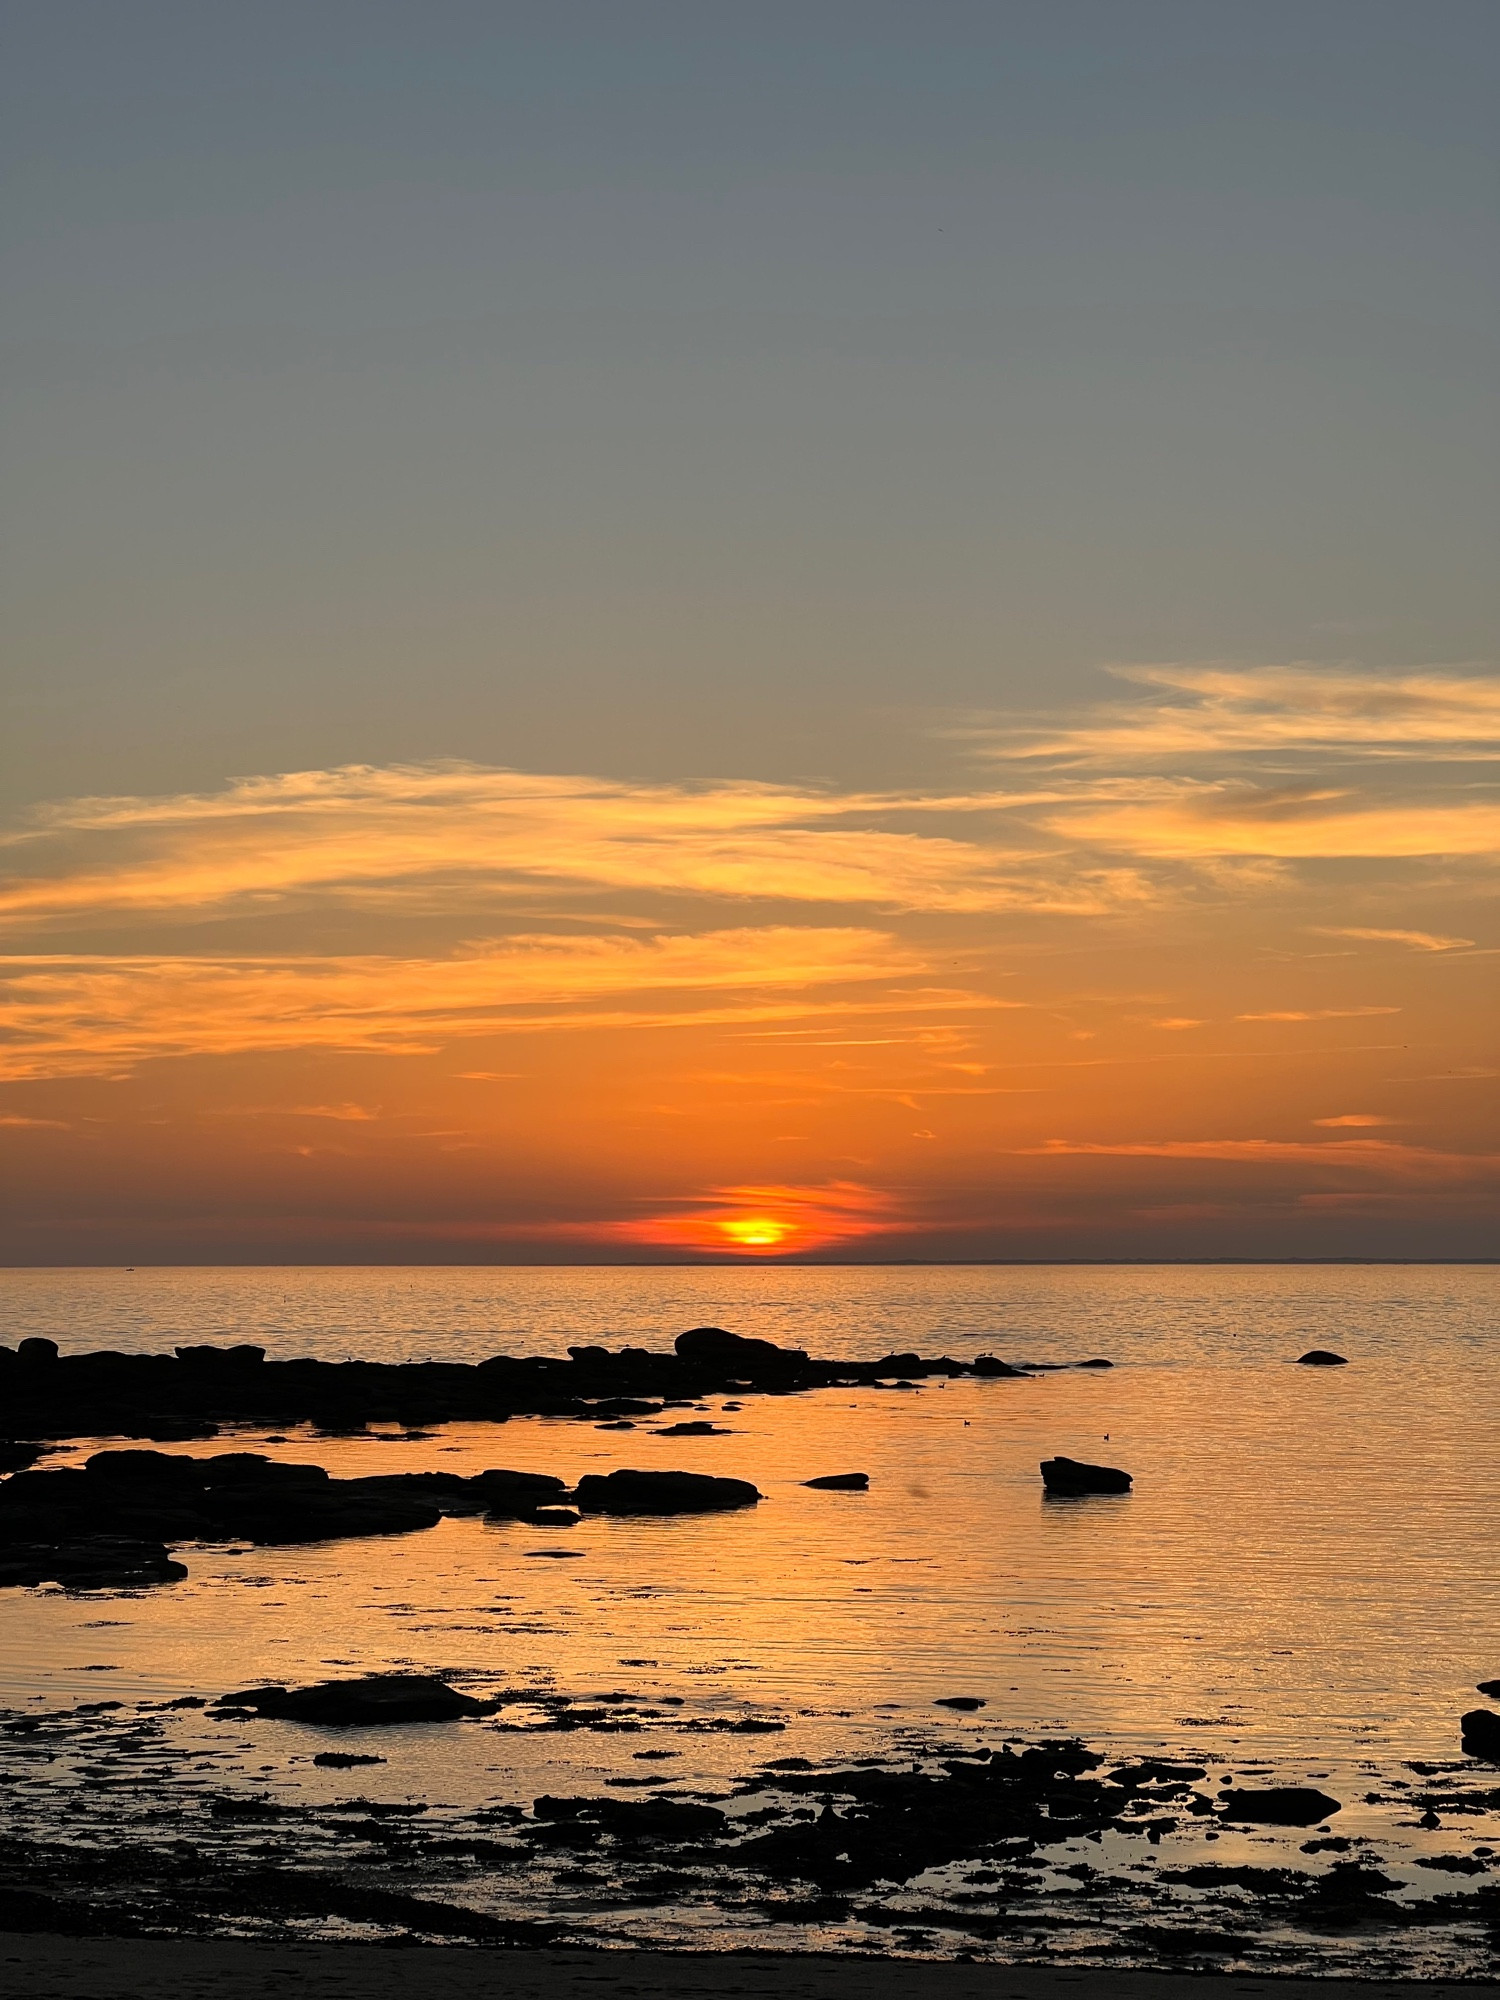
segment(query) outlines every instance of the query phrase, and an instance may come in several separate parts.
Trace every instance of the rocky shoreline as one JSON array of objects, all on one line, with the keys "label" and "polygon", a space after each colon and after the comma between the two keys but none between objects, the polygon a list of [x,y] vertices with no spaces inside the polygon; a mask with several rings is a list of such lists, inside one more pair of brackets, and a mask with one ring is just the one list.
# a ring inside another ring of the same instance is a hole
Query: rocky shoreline
[{"label": "rocky shoreline", "polygon": [[[1051,1371],[1057,1363],[1019,1367],[985,1354],[968,1361],[899,1351],[869,1362],[825,1359],[706,1326],[678,1335],[672,1353],[634,1347],[572,1346],[567,1357],[498,1355],[477,1363],[271,1360],[259,1346],[182,1346],[169,1355],[104,1351],[64,1356],[50,1340],[27,1338],[16,1349],[0,1346],[0,1406],[8,1445],[0,1442],[0,1470],[21,1468],[27,1441],[101,1435],[176,1443],[214,1436],[221,1422],[283,1426],[308,1422],[333,1435],[357,1432],[372,1424],[394,1424],[413,1431],[464,1418],[495,1423],[525,1415],[626,1422],[697,1402],[706,1394],[783,1394],[845,1386],[902,1388],[932,1377],[1020,1378]],[[1098,1357],[1073,1364],[1088,1369],[1112,1365]]]}]

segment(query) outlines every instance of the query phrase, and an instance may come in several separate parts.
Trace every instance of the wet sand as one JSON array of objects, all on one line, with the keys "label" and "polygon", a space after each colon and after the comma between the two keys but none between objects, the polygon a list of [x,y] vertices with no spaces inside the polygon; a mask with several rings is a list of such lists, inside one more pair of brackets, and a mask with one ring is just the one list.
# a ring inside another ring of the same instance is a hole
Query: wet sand
[{"label": "wet sand", "polygon": [[256,2000],[292,1992],[302,2000],[614,2000],[847,2000],[1247,2000],[1417,2000],[1500,2000],[1500,1983],[1361,1981],[1043,1967],[920,1963],[901,1959],[803,1957],[776,1953],[522,1952],[435,1947],[262,1943],[236,1940],[76,1939],[11,1934],[0,1938],[0,1988],[34,2000],[138,2000],[149,1991],[170,2000]]}]

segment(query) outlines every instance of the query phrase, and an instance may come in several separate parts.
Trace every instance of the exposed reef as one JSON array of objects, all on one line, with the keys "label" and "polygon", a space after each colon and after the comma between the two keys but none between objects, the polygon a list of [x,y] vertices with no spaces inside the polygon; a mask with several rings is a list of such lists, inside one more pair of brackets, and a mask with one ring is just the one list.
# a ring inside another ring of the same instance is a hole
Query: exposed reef
[{"label": "exposed reef", "polygon": [[[1030,1371],[985,1355],[971,1361],[901,1352],[870,1361],[824,1359],[717,1328],[696,1328],[679,1336],[671,1353],[634,1347],[572,1346],[568,1358],[496,1356],[476,1364],[432,1362],[390,1364],[362,1361],[270,1360],[259,1346],[184,1346],[167,1356],[104,1351],[62,1356],[52,1341],[28,1338],[16,1349],[0,1346],[0,1402],[8,1439],[25,1441],[85,1436],[136,1437],[152,1442],[180,1442],[214,1436],[217,1424],[251,1422],[275,1427],[310,1421],[332,1435],[356,1433],[375,1422],[417,1431],[455,1419],[502,1421],[514,1415],[543,1415],[616,1422],[658,1415],[666,1405],[693,1403],[706,1394],[785,1393],[841,1386],[911,1385],[932,1377],[1024,1378]],[[0,1470],[29,1463],[30,1442],[0,1442]]]},{"label": "exposed reef", "polygon": [[[445,1515],[477,1515],[547,1527],[573,1526],[581,1515],[552,1503],[571,1497],[561,1477],[496,1468],[469,1477],[439,1472],[334,1479],[320,1466],[282,1462],[248,1451],[203,1458],[130,1448],[95,1453],[80,1467],[24,1470],[0,1482],[0,1587],[56,1582],[75,1589],[143,1586],[180,1580],[189,1572],[167,1554],[166,1543],[239,1540],[261,1545],[289,1545],[427,1530]],[[726,1510],[753,1504],[762,1497],[751,1483],[689,1472],[623,1472],[581,1480],[576,1498],[579,1509],[589,1512],[671,1514]]]}]

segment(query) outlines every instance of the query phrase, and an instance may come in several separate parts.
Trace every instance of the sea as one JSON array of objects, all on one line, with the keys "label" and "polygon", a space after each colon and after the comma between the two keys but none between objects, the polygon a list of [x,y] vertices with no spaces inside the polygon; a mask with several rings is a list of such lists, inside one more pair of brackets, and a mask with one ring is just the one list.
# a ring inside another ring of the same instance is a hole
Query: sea
[{"label": "sea", "polygon": [[[274,1357],[476,1361],[496,1353],[561,1354],[578,1342],[669,1348],[677,1332],[705,1323],[850,1360],[904,1350],[1051,1365],[1035,1376],[705,1400],[724,1435],[683,1439],[544,1417],[340,1438],[249,1428],[179,1450],[252,1449],[353,1474],[505,1466],[575,1477],[624,1465],[718,1472],[753,1480],[766,1498],[745,1513],[664,1520],[590,1520],[564,1535],[470,1518],[410,1536],[282,1549],[221,1547],[189,1551],[187,1581],[119,1596],[11,1590],[0,1605],[0,1706],[48,1713],[109,1697],[128,1709],[247,1685],[392,1670],[435,1672],[479,1693],[528,1691],[576,1701],[619,1692],[691,1722],[647,1772],[691,1789],[730,1781],[746,1746],[721,1724],[753,1717],[780,1727],[776,1750],[813,1761],[1078,1736],[1111,1756],[1166,1755],[1201,1760],[1216,1782],[1317,1785],[1343,1802],[1337,1829],[1409,1871],[1455,1838],[1401,1807],[1416,1768],[1457,1760],[1459,1717],[1500,1669],[1500,1398],[1496,1370],[1500,1267],[1451,1265],[763,1266],[10,1270],[0,1273],[0,1342],[43,1334],[69,1352],[254,1341]],[[517,1729],[485,1740],[432,1728],[382,1732],[381,1796],[456,1811],[642,1779],[633,1735]],[[348,1778],[313,1765],[292,1724],[215,1729],[187,1710],[177,1784],[242,1787],[286,1801],[335,1802]],[[1057,1453],[1128,1469],[1129,1495],[1062,1503],[1044,1495],[1038,1462]],[[702,1921],[656,1910],[632,1918],[639,1941],[701,1941]],[[1500,1842],[1500,1813],[1460,1827],[1481,1871]],[[865,1471],[868,1492],[819,1492],[809,1478]],[[1263,1854],[1269,1835],[1224,1836],[1216,1855]],[[76,1440],[45,1461],[75,1464],[105,1440]],[[1296,1365],[1313,1347],[1347,1356],[1340,1369]],[[1349,1969],[1330,1945],[1309,1962]],[[1438,1969],[1474,1969],[1460,1950]]]}]

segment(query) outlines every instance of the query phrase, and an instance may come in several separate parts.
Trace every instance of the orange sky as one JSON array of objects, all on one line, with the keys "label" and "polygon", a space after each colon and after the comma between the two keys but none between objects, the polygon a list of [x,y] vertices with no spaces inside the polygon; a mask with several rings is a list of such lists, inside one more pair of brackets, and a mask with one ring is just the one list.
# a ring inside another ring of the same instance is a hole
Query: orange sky
[{"label": "orange sky", "polygon": [[203,795],[62,799],[10,823],[0,857],[0,1116],[8,1261],[961,1257],[1492,1254],[1497,1173],[1494,859],[1500,844],[1500,683],[1477,673],[1203,665],[1129,670],[1098,703],[1065,712],[932,718],[953,782],[909,793],[742,781],[681,786],[444,763],[257,776]]}]

